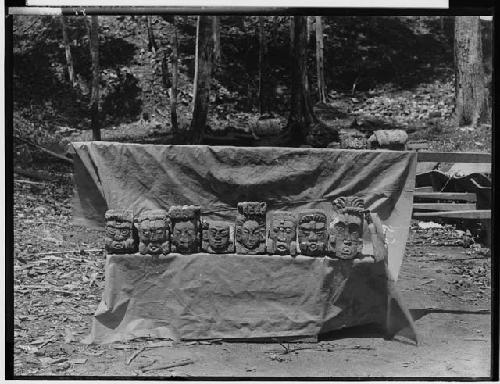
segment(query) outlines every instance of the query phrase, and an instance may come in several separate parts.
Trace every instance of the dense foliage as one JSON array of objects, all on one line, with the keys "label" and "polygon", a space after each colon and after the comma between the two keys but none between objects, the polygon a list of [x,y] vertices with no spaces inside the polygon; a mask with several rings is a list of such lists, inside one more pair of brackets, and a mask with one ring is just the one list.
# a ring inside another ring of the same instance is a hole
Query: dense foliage
[{"label": "dense foliage", "polygon": [[[343,94],[353,97],[387,83],[405,89],[437,80],[451,81],[453,73],[453,17],[440,17],[352,16],[348,17],[324,16],[325,77],[328,91],[333,99]],[[15,111],[31,121],[40,122],[50,130],[60,127],[88,129],[90,125],[89,112],[91,69],[89,42],[89,19],[84,17],[67,17],[66,21],[76,76],[76,86],[68,81],[60,17],[42,16],[15,16],[13,32],[13,80]],[[172,16],[152,16],[151,21],[158,50],[149,52],[146,16],[101,16],[99,20],[99,55],[101,71],[100,113],[103,127],[145,120],[165,130],[169,130],[169,92],[165,85],[172,75],[162,70],[162,60],[166,60],[170,71],[172,23]],[[219,128],[245,121],[258,110],[258,62],[259,48],[257,16],[221,16],[220,21],[222,58],[215,70],[210,101],[209,126]],[[290,16],[264,16],[265,44],[263,71],[269,111],[282,119],[289,112],[290,84]],[[179,44],[179,114],[181,127],[188,125],[192,109],[196,23],[196,16],[177,16]],[[308,45],[308,66],[313,102],[317,101],[314,27],[312,23]],[[483,41],[487,74],[491,80],[491,28],[484,28]]]}]

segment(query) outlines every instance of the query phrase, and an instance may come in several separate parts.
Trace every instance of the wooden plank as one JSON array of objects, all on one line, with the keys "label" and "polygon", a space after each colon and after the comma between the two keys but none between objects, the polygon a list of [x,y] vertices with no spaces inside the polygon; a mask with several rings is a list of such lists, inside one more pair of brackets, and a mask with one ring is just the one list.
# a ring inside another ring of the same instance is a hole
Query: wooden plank
[{"label": "wooden plank", "polygon": [[472,202],[476,202],[477,198],[476,194],[472,193],[450,192],[414,192],[414,198],[422,199],[426,199],[453,200],[465,201]]},{"label": "wooden plank", "polygon": [[492,157],[490,153],[466,152],[417,152],[417,162],[430,162],[453,163],[492,163]]},{"label": "wooden plank", "polygon": [[435,192],[432,186],[427,186],[423,187],[415,188],[415,193],[428,192]]},{"label": "wooden plank", "polygon": [[407,145],[407,149],[410,150],[415,150],[428,149],[429,147],[429,143],[416,143],[408,142]]},{"label": "wooden plank", "polygon": [[413,210],[424,210],[445,211],[449,211],[470,210],[476,210],[476,204],[472,203],[417,203],[413,203]]},{"label": "wooden plank", "polygon": [[415,218],[445,218],[466,219],[491,220],[491,210],[466,210],[464,211],[454,211],[432,212],[416,212],[411,215]]}]

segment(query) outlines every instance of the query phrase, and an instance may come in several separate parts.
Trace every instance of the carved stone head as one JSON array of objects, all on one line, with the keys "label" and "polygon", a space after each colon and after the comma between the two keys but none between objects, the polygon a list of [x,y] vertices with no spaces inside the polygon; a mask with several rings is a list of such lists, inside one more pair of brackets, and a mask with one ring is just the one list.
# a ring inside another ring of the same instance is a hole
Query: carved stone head
[{"label": "carved stone head", "polygon": [[171,251],[181,253],[195,253],[199,252],[201,244],[201,234],[200,211],[200,206],[172,206],[169,211],[169,216],[172,224],[171,245]]},{"label": "carved stone head", "polygon": [[322,211],[316,210],[307,210],[309,211],[304,211],[299,214],[298,231],[298,237],[299,247],[302,254],[310,256],[319,256],[325,254],[327,242],[327,217]]},{"label": "carved stone head", "polygon": [[235,232],[236,242],[236,252],[244,254],[261,254],[265,253],[266,247],[266,212],[267,206],[265,202],[240,202],[238,205],[238,214],[236,220]]},{"label": "carved stone head", "polygon": [[296,255],[297,218],[291,213],[283,211],[275,211],[271,217],[269,235],[270,243],[269,241],[268,253],[286,255]]},{"label": "carved stone head", "polygon": [[234,244],[231,238],[230,224],[222,221],[205,221],[203,224],[203,250],[210,253],[229,253],[234,252]]},{"label": "carved stone head", "polygon": [[105,248],[108,253],[113,254],[134,253],[136,250],[136,245],[134,239],[134,234],[133,230],[134,226],[133,221],[133,212],[128,210],[108,210],[105,214],[106,229]]},{"label": "carved stone head", "polygon": [[338,197],[333,203],[335,209],[335,213],[329,229],[329,251],[337,257],[341,259],[352,259],[362,252],[363,245],[362,237],[363,231],[363,222],[365,210],[364,203],[362,199],[358,197]]},{"label": "carved stone head", "polygon": [[139,236],[139,252],[142,254],[149,254],[153,255],[162,254],[168,254],[170,251],[170,221],[166,211],[160,209],[158,210],[152,210],[143,212],[138,218],[136,224]]}]

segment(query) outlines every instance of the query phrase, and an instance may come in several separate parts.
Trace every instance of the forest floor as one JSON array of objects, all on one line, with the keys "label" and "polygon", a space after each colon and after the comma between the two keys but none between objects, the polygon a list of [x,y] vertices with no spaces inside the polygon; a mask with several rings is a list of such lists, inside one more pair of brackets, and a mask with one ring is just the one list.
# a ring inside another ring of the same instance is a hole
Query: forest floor
[{"label": "forest floor", "polygon": [[[14,177],[14,374],[21,376],[147,376],[182,377],[488,377],[491,364],[491,258],[488,250],[478,247],[464,248],[454,243],[458,232],[452,228],[422,230],[413,224],[398,282],[399,291],[411,310],[422,341],[418,348],[400,338],[388,342],[370,328],[339,331],[323,336],[319,342],[282,345],[274,343],[182,342],[144,340],[106,345],[85,345],[80,342],[90,331],[93,316],[104,288],[103,232],[72,225],[71,208],[72,184],[70,167],[45,163],[18,145],[16,163],[24,170],[37,172],[38,179],[19,173]],[[396,127],[411,128],[410,140],[424,139],[430,142],[429,150],[491,152],[491,126],[457,128],[450,117],[450,83],[433,82],[411,91],[384,89],[350,97],[337,97],[332,104],[339,116],[323,116],[330,126],[340,125],[349,126],[367,116],[380,118]],[[155,123],[140,121],[102,130],[103,139],[113,141],[161,143],[167,133]],[[61,142],[91,140],[91,132],[69,129]],[[15,132],[30,139],[31,124],[15,119]],[[171,362],[187,364],[167,369],[156,369]]]},{"label": "forest floor", "polygon": [[[168,340],[143,340],[105,345],[85,345],[80,342],[90,331],[93,316],[104,288],[103,232],[71,225],[71,208],[72,185],[70,170],[39,163],[36,170],[47,175],[43,181],[28,180],[20,175],[14,179],[14,374],[21,376],[91,376],[234,377],[486,377],[490,374],[491,358],[491,260],[489,250],[479,247],[463,248],[455,241],[460,237],[452,227],[423,230],[413,223],[397,286],[412,312],[422,343],[417,347],[400,336],[390,342],[369,328],[348,329],[323,336],[318,343],[298,343],[290,344],[216,341],[175,343]],[[183,365],[160,369],[171,363]]]}]

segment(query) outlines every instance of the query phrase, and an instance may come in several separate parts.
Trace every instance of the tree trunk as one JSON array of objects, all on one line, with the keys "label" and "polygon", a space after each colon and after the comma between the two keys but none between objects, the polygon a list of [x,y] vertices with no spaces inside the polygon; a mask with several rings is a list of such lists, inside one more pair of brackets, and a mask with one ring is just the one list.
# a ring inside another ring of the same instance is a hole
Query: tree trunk
[{"label": "tree trunk", "polygon": [[259,72],[258,87],[259,110],[259,114],[264,114],[266,107],[264,91],[263,74],[264,70],[263,65],[264,67],[265,42],[264,35],[264,29],[263,16],[258,16],[259,26],[259,59],[258,68]]},{"label": "tree trunk", "polygon": [[175,15],[173,18],[173,31],[171,43],[172,47],[172,57],[171,61],[172,65],[172,84],[170,97],[171,107],[171,116],[172,132],[174,135],[178,132],[177,109],[177,98],[178,76],[178,53],[177,30]]},{"label": "tree trunk", "polygon": [[309,45],[311,32],[313,28],[313,17],[311,16],[307,16],[307,42]]},{"label": "tree trunk", "polygon": [[67,31],[67,27],[65,21],[65,17],[67,16],[61,16],[61,20],[63,37],[63,41],[65,49],[65,55],[69,81],[70,81],[73,87],[76,85],[74,73],[74,68],[71,51],[69,39]]},{"label": "tree trunk", "polygon": [[214,63],[219,64],[221,60],[221,56],[220,37],[220,20],[219,16],[213,16],[213,28],[214,50]]},{"label": "tree trunk", "polygon": [[468,125],[476,125],[481,122],[488,121],[490,117],[491,113],[488,106],[488,93],[485,84],[485,76],[482,55],[482,48],[479,16],[457,16],[455,19],[455,37],[454,42],[455,64],[455,85],[456,113],[457,121],[459,126]]},{"label": "tree trunk", "polygon": [[153,31],[152,26],[151,16],[146,16],[147,18],[147,22],[148,42],[148,51],[155,53],[158,49],[158,47],[155,40]]},{"label": "tree trunk", "polygon": [[162,67],[162,82],[164,89],[168,90],[171,89],[172,85],[169,71],[168,67],[167,54],[165,51],[162,60],[161,69]]},{"label": "tree trunk", "polygon": [[99,47],[98,32],[99,24],[97,15],[91,16],[90,41],[90,46],[92,69],[92,85],[90,105],[91,119],[91,127],[93,135],[93,140],[97,141],[101,141],[101,136],[99,122],[99,84],[100,80],[99,57]]},{"label": "tree trunk", "polygon": [[307,72],[307,57],[306,16],[294,16],[294,24],[293,49],[291,79],[291,98],[290,113],[288,123],[288,127],[292,144],[297,145],[304,144],[312,124],[319,122],[314,113],[310,96]]},{"label": "tree trunk", "polygon": [[319,98],[320,102],[325,103],[327,99],[326,94],[326,86],[324,76],[324,52],[323,33],[323,29],[322,20],[321,16],[316,16],[316,52],[317,72],[318,88]]},{"label": "tree trunk", "polygon": [[292,60],[293,58],[294,47],[295,29],[295,18],[294,16],[290,16],[290,56]]},{"label": "tree trunk", "polygon": [[212,16],[198,15],[195,60],[194,97],[194,102],[193,115],[191,123],[191,131],[192,137],[190,141],[194,144],[201,143],[205,129],[208,112],[210,83],[213,60],[214,46]]}]

